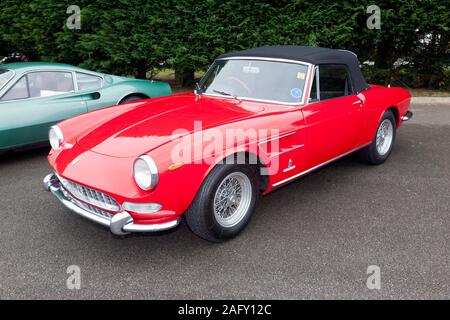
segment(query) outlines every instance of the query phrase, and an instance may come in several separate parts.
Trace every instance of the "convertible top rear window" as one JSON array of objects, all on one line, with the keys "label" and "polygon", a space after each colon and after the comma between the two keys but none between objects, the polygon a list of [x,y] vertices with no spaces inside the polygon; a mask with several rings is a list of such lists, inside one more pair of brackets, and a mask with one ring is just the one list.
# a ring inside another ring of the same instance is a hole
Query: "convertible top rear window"
[{"label": "convertible top rear window", "polygon": [[14,74],[13,71],[6,69],[0,68],[0,89],[10,81]]}]

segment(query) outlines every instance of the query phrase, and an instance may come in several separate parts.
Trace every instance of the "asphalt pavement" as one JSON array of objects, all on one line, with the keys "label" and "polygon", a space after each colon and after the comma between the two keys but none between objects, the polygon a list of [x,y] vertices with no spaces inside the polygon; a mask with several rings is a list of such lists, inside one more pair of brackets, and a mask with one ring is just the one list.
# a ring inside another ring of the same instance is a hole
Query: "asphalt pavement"
[{"label": "asphalt pavement", "polygon": [[[172,231],[163,234],[117,238],[104,229],[70,213],[41,187],[42,178],[51,170],[46,159],[47,148],[0,155],[0,299],[61,299],[66,298],[89,299],[129,298],[142,299],[260,299],[450,299],[450,104],[413,104],[414,118],[399,129],[395,148],[389,160],[381,166],[366,166],[350,156],[284,187],[262,199],[250,224],[239,237],[223,244],[209,243],[193,235],[184,224]],[[66,285],[68,266],[80,266],[81,286],[79,290],[70,290]],[[380,268],[380,290],[367,288],[367,268],[374,265]]]}]

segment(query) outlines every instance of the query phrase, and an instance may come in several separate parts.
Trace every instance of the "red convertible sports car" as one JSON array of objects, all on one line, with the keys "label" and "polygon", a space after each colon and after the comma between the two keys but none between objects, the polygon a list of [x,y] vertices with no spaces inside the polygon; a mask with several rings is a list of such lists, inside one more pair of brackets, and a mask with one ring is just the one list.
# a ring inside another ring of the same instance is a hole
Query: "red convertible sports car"
[{"label": "red convertible sports car", "polygon": [[413,116],[409,109],[410,94],[402,88],[389,88],[367,84],[361,73],[356,55],[349,51],[299,46],[277,46],[256,48],[235,53],[225,54],[217,58],[198,85],[194,93],[182,94],[125,104],[91,112],[62,122],[50,129],[49,136],[52,148],[48,158],[54,172],[45,177],[44,186],[65,206],[81,216],[108,227],[116,235],[140,232],[153,232],[176,227],[183,217],[190,229],[204,239],[219,242],[237,235],[251,219],[258,198],[333,161],[356,151],[368,164],[381,164],[390,156],[395,140],[397,127]]}]

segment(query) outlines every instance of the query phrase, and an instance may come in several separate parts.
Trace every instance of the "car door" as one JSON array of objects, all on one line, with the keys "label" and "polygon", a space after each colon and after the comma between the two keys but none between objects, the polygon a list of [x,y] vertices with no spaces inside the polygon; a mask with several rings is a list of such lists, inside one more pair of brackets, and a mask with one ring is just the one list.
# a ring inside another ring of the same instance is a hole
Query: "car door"
[{"label": "car door", "polygon": [[87,111],[85,99],[83,95],[76,94],[74,84],[73,74],[69,71],[38,71],[25,74],[0,98],[0,111],[2,115],[0,118],[0,147],[13,147],[31,144],[47,140],[48,130],[50,126],[62,120],[69,118]]},{"label": "car door", "polygon": [[354,93],[353,87],[349,71],[345,65],[334,64],[316,66],[310,95],[308,103],[303,109],[308,135],[308,141],[307,146],[309,157],[309,167],[313,167],[351,151],[355,148],[362,128],[362,109],[364,105],[364,101]]}]

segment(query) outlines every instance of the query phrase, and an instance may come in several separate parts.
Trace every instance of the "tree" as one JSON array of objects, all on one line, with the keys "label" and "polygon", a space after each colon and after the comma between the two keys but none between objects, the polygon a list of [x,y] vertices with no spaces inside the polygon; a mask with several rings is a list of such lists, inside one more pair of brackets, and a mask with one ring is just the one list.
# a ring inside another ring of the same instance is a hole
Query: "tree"
[{"label": "tree", "polygon": [[[445,73],[449,64],[449,20],[448,0],[379,0],[376,4],[381,8],[381,30],[370,29],[365,25],[369,16],[365,11],[372,1],[366,0],[325,1],[321,0],[251,0],[247,1],[235,0],[172,0],[158,1],[140,0],[96,1],[78,0],[77,4],[81,9],[81,30],[70,30],[65,26],[67,17],[66,9],[73,1],[35,0],[20,3],[15,0],[1,0],[0,5],[0,54],[7,54],[13,51],[25,53],[33,60],[60,61],[83,66],[94,70],[145,78],[149,71],[169,67],[175,69],[178,82],[182,85],[191,85],[194,81],[194,71],[205,68],[212,60],[221,53],[264,45],[290,44],[319,46],[348,49],[357,53],[361,61],[371,60],[375,62],[375,68],[364,68],[371,81],[387,82],[392,77],[402,78],[404,82],[419,86],[438,86],[445,80]],[[400,59],[406,62],[402,67],[393,64]]]}]

